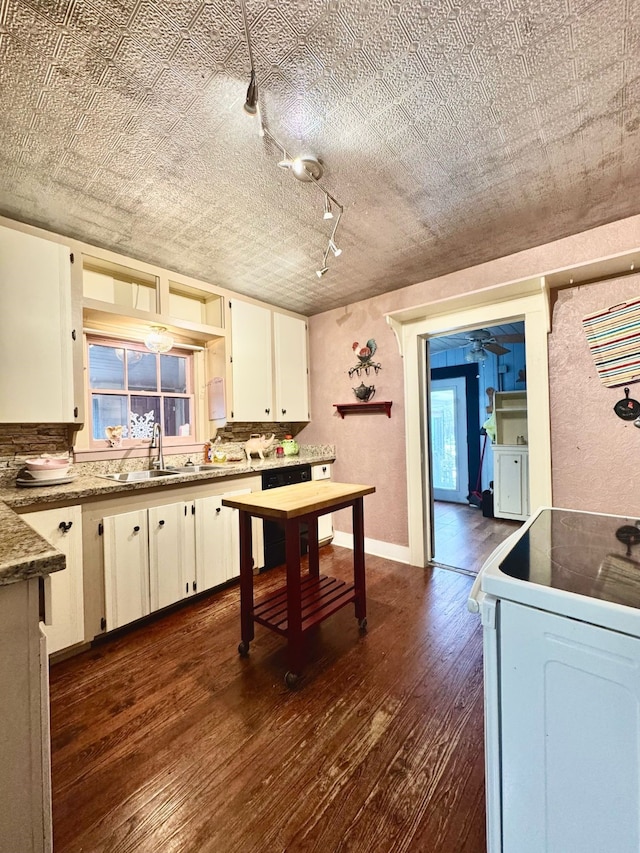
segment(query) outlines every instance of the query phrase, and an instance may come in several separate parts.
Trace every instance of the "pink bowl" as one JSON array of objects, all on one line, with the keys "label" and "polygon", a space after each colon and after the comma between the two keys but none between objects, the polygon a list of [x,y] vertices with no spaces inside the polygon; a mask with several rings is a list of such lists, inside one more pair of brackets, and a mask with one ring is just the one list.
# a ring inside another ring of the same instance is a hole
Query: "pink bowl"
[{"label": "pink bowl", "polygon": [[70,463],[68,457],[39,457],[25,460],[25,464],[28,470],[37,471],[50,470],[68,468]]}]

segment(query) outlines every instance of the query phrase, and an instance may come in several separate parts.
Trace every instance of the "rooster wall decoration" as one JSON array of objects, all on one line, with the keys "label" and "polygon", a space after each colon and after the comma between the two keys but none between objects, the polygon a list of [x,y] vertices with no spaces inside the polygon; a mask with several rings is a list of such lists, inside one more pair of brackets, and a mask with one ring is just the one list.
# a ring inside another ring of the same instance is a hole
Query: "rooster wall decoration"
[{"label": "rooster wall decoration", "polygon": [[372,369],[376,374],[382,369],[382,365],[372,361],[373,357],[377,349],[377,345],[374,339],[369,339],[364,346],[360,347],[360,345],[357,341],[352,344],[352,349],[356,354],[359,362],[348,371],[350,379],[355,374],[359,377],[363,371],[367,376]]}]

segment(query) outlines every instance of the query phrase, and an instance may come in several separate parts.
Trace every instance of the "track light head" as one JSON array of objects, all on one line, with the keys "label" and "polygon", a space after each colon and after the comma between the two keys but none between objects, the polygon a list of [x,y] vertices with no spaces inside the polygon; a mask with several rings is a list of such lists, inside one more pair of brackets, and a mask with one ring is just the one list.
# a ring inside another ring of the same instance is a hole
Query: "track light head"
[{"label": "track light head", "polygon": [[329,197],[327,193],[325,193],[324,200],[324,212],[323,217],[325,220],[333,218],[333,213],[331,207],[331,203]]},{"label": "track light head", "polygon": [[249,84],[244,105],[244,110],[251,115],[256,115],[258,103],[258,88],[254,69],[252,67],[251,71]]},{"label": "track light head", "polygon": [[342,254],[342,250],[336,246],[335,242],[331,238],[329,241],[329,247],[333,253],[335,257],[337,257]]},{"label": "track light head", "polygon": [[316,271],[316,275],[320,278],[329,271],[327,266],[323,266],[322,268]]}]

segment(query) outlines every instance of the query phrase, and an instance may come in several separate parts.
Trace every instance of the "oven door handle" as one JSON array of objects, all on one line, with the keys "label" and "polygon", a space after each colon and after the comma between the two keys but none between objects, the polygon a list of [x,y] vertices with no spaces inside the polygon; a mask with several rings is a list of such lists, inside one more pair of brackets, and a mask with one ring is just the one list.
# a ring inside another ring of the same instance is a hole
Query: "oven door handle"
[{"label": "oven door handle", "polygon": [[483,602],[486,596],[484,592],[481,590],[482,572],[479,572],[475,579],[469,594],[467,602],[467,609],[472,613],[479,613]]}]

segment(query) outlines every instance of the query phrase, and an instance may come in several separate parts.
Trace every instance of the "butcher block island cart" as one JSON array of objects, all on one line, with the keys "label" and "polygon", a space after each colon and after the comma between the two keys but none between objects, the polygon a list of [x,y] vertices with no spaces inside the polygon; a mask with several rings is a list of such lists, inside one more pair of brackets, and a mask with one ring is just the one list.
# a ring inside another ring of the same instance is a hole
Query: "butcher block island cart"
[{"label": "butcher block island cart", "polygon": [[[372,486],[320,481],[312,481],[272,490],[222,499],[222,504],[239,510],[240,543],[241,641],[238,649],[241,655],[247,655],[254,636],[254,622],[261,624],[287,638],[289,669],[285,676],[285,683],[290,687],[296,683],[302,671],[304,660],[304,635],[312,628],[345,606],[353,602],[361,630],[366,629],[366,599],[364,551],[363,497],[376,491]],[[286,541],[286,585],[255,604],[253,598],[253,578],[251,516],[278,521],[284,525]],[[354,576],[352,584],[319,573],[318,516],[348,507],[352,507],[353,525]],[[308,527],[309,573],[302,579],[300,568],[300,526],[304,522]]]}]

